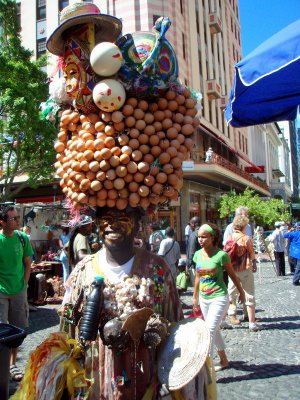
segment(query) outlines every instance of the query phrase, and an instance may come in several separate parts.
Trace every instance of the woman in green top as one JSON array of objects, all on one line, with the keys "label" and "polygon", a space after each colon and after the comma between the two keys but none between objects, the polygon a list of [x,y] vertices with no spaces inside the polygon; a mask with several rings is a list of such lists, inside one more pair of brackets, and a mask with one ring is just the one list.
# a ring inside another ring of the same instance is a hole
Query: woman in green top
[{"label": "woman in green top", "polygon": [[208,222],[200,227],[198,233],[198,238],[201,249],[196,252],[193,259],[196,265],[196,276],[194,288],[193,305],[195,311],[199,308],[199,304],[205,320],[210,330],[211,336],[211,346],[210,355],[212,355],[214,345],[216,345],[220,359],[220,365],[214,368],[218,371],[229,367],[229,363],[225,351],[225,346],[224,341],[220,332],[220,324],[227,311],[229,304],[229,298],[226,286],[223,279],[224,268],[225,269],[239,291],[242,304],[245,300],[244,292],[238,279],[232,267],[229,255],[225,252],[218,248],[220,236],[220,232],[217,226]]}]

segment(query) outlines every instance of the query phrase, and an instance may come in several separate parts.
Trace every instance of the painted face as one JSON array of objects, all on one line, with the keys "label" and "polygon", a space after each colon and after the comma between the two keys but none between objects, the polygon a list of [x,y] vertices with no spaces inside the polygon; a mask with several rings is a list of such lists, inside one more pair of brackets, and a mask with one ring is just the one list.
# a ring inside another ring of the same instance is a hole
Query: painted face
[{"label": "painted face", "polygon": [[121,108],[124,103],[126,99],[126,94],[124,88],[121,83],[113,79],[106,79],[99,82],[95,87],[93,91],[93,99],[98,108],[104,111],[108,112],[112,112]]},{"label": "painted face", "polygon": [[103,238],[104,242],[107,247],[124,245],[128,246],[129,244],[133,243],[133,239],[137,229],[136,222],[134,217],[126,214],[125,212],[121,212],[116,210],[112,210],[107,212],[99,219],[99,226],[100,234]]},{"label": "painted face", "polygon": [[198,239],[200,246],[206,248],[211,245],[213,244],[213,240],[214,238],[211,234],[204,230],[199,230],[198,235]]}]

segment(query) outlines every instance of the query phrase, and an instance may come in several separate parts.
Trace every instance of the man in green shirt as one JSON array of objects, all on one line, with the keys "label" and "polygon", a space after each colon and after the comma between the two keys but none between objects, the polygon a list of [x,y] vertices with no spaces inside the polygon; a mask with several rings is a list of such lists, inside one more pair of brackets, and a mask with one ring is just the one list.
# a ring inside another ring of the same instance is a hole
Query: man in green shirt
[{"label": "man in green shirt", "polygon": [[[20,219],[13,205],[0,209],[0,322],[14,325],[21,328],[26,328],[28,324],[27,284],[30,276],[31,258],[33,251],[27,235],[22,232],[18,231]],[[23,375],[19,368],[16,365],[17,349],[12,349],[11,356],[11,365],[10,370],[12,379],[17,381],[22,379]]]}]

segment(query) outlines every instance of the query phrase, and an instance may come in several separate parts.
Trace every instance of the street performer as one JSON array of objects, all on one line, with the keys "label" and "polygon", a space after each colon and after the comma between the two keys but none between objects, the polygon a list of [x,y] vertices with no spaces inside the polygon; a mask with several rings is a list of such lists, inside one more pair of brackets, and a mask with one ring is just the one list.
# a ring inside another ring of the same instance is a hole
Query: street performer
[{"label": "street performer", "polygon": [[[123,25],[119,19],[101,13],[94,3],[80,2],[66,7],[60,14],[60,25],[49,37],[47,47],[50,52],[63,58],[62,65],[67,95],[72,99],[72,106],[61,103],[60,131],[55,146],[57,157],[55,165],[62,189],[75,211],[87,205],[95,211],[100,235],[104,245],[96,254],[88,255],[75,266],[67,281],[62,313],[64,332],[53,333],[32,354],[20,388],[12,399],[17,400],[25,398],[62,399],[128,400],[183,399],[215,400],[211,362],[207,357],[209,348],[209,332],[204,322],[198,319],[182,321],[183,315],[173,276],[166,262],[160,257],[142,248],[134,247],[134,240],[145,210],[177,198],[183,183],[182,161],[187,158],[193,142],[190,137],[198,123],[195,97],[189,89],[179,83],[177,58],[165,35],[170,25],[169,19],[160,17],[156,22],[152,32],[138,32],[118,38]],[[191,325],[188,346],[185,329]]]}]

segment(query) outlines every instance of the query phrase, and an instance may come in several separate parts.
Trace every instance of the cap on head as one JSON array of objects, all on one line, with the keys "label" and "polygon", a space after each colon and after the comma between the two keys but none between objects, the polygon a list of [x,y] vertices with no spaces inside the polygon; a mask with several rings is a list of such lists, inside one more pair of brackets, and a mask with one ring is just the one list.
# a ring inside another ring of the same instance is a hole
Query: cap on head
[{"label": "cap on head", "polygon": [[280,227],[282,224],[282,222],[280,221],[276,221],[274,224],[275,227]]},{"label": "cap on head", "polygon": [[79,228],[81,226],[87,225],[93,223],[93,221],[91,217],[86,215],[81,215],[80,218],[80,220],[78,224]]},{"label": "cap on head", "polygon": [[186,259],[181,258],[180,260],[179,258],[178,265],[179,266],[186,266],[186,261],[187,263]]}]

